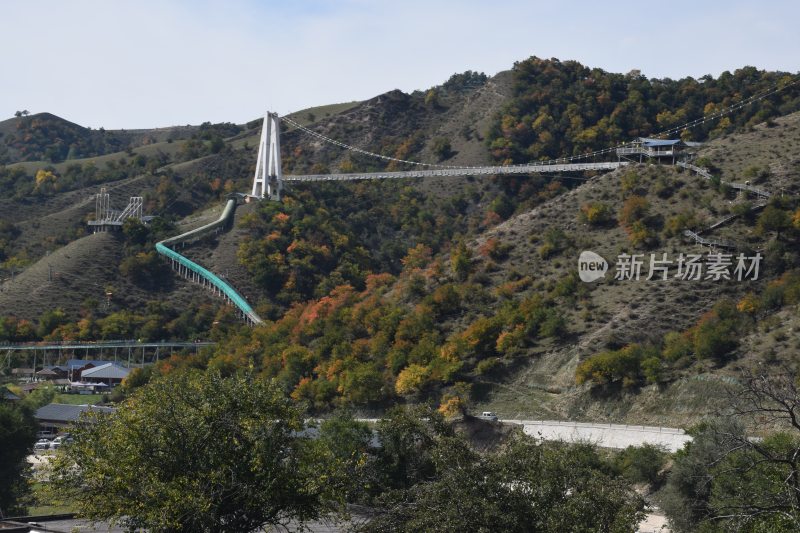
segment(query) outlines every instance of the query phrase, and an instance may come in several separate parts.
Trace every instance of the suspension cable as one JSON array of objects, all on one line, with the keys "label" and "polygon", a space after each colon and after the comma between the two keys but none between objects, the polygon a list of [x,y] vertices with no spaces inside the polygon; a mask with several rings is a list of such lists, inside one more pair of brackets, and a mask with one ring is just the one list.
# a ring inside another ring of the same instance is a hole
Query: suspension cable
[{"label": "suspension cable", "polygon": [[457,166],[418,162],[391,157],[361,149],[336,140],[314,131],[285,116],[279,118],[288,124],[312,136],[321,140],[335,145],[345,149],[365,155],[389,161],[420,166],[440,168],[464,168]]},{"label": "suspension cable", "polygon": [[[781,86],[782,79],[780,79],[770,88],[713,113],[653,134],[653,138],[663,137],[724,117],[749,105],[785,90],[790,87],[796,85],[800,80],[796,78]],[[413,161],[387,156],[364,150],[331,138],[310,129],[285,116],[281,116],[280,119],[292,126],[316,138],[347,150],[388,161],[412,165],[435,168],[483,168],[480,166],[446,165]],[[521,167],[525,166],[562,164],[607,154],[632,144],[633,140],[603,149],[576,155],[546,160],[542,160],[503,166]]]}]

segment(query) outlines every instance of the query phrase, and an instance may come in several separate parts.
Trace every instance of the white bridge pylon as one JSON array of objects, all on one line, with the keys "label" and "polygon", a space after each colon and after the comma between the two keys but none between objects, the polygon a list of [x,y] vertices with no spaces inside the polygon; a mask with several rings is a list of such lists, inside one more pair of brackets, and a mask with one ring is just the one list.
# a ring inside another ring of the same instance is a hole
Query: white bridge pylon
[{"label": "white bridge pylon", "polygon": [[252,196],[262,199],[267,198],[271,200],[280,201],[283,186],[282,179],[280,147],[280,128],[279,117],[277,113],[268,112],[264,117],[257,158],[256,168],[253,183]]}]

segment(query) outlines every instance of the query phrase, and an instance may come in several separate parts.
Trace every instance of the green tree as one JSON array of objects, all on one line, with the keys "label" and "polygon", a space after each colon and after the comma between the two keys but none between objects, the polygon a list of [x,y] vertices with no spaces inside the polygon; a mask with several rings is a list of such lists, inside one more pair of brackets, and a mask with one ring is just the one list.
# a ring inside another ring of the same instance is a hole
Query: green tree
[{"label": "green tree", "polygon": [[451,158],[454,154],[451,144],[449,139],[445,137],[436,137],[433,142],[432,149],[433,153],[437,156],[438,160],[441,161]]},{"label": "green tree", "polygon": [[470,250],[462,240],[456,246],[451,255],[451,268],[457,280],[464,281],[468,277],[472,270],[472,254]]},{"label": "green tree", "polygon": [[632,481],[638,483],[646,483],[655,484],[659,481],[662,469],[666,462],[668,455],[662,448],[652,444],[645,444],[641,446],[629,446],[615,457],[615,465],[623,475]]},{"label": "green tree", "polygon": [[38,336],[42,338],[53,332],[57,327],[67,323],[67,318],[65,312],[60,308],[48,310],[43,313],[39,320],[37,331]]},{"label": "green tree", "polygon": [[32,412],[43,406],[53,402],[57,393],[55,387],[48,385],[39,386],[24,397],[22,403],[28,410]]},{"label": "green tree", "polygon": [[381,446],[377,452],[378,485],[385,490],[409,488],[419,482],[430,479],[435,475],[437,468],[435,457],[436,443],[442,439],[453,435],[452,428],[446,424],[441,414],[427,407],[397,407],[389,411],[386,416],[378,422],[377,433]]},{"label": "green tree", "polygon": [[122,231],[127,241],[131,242],[131,243],[140,245],[145,244],[150,234],[150,229],[138,220],[134,218],[127,218],[122,226]]},{"label": "green tree", "polygon": [[367,423],[354,420],[351,413],[339,411],[334,416],[323,421],[320,427],[318,443],[327,455],[326,463],[333,472],[338,473],[342,482],[341,489],[346,501],[356,501],[367,489],[363,481],[369,476],[367,470],[370,464],[369,452],[372,439],[372,431]]},{"label": "green tree", "polygon": [[325,470],[310,440],[297,436],[302,427],[301,414],[275,385],[246,376],[221,377],[217,374],[188,371],[170,374],[136,390],[126,404],[112,415],[93,414],[75,429],[75,441],[54,464],[52,488],[74,498],[82,516],[95,520],[110,520],[131,528],[143,528],[155,531],[243,532],[316,518],[334,506],[327,486],[320,477]]},{"label": "green tree", "polygon": [[435,461],[440,473],[432,480],[414,485],[383,513],[365,525],[361,531],[390,532],[442,531],[447,532],[476,531],[532,532],[583,531],[628,532],[634,530],[643,517],[643,502],[622,479],[603,473],[602,462],[591,445],[570,445],[559,443],[540,443],[524,435],[518,435],[498,454],[482,457],[472,451],[458,438],[443,438],[435,448]]},{"label": "green tree", "polygon": [[[692,431],[693,440],[677,453],[662,497],[662,506],[674,531],[678,533],[694,531],[792,532],[800,530],[800,423],[797,410],[800,403],[797,372],[784,368],[770,368],[769,373],[745,373],[738,384],[729,388],[730,408],[724,417]],[[779,430],[756,440],[746,433],[745,427],[763,426],[765,421]]]},{"label": "green tree", "polygon": [[27,483],[23,475],[27,466],[25,459],[30,452],[36,437],[36,422],[32,415],[32,411],[0,399],[0,480],[0,516],[12,516],[26,513],[19,500],[27,491]]},{"label": "green tree", "polygon": [[759,233],[763,235],[769,233],[774,232],[779,239],[781,233],[791,228],[792,222],[790,213],[772,205],[767,206],[759,217],[757,223],[757,229]]}]

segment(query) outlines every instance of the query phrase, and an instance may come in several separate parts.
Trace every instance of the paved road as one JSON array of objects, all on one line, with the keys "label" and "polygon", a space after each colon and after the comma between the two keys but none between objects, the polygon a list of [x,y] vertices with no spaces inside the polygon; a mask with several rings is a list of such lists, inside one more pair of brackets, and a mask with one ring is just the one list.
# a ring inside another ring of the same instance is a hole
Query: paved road
[{"label": "paved road", "polygon": [[548,440],[560,440],[569,442],[584,441],[591,442],[601,447],[623,449],[632,445],[639,446],[646,443],[662,446],[670,452],[676,451],[692,438],[681,429],[647,426],[574,422],[568,421],[515,420],[500,420],[505,423],[522,425],[526,434]]},{"label": "paved road", "polygon": [[[685,443],[691,440],[691,436],[687,435],[684,430],[677,428],[631,425],[538,420],[500,419],[500,423],[522,425],[525,433],[532,436],[548,440],[559,440],[569,442],[576,442],[587,441],[604,448],[623,449],[631,445],[640,446],[646,443],[661,446],[672,453],[683,447]],[[370,423],[377,423],[378,419],[358,419]]]}]

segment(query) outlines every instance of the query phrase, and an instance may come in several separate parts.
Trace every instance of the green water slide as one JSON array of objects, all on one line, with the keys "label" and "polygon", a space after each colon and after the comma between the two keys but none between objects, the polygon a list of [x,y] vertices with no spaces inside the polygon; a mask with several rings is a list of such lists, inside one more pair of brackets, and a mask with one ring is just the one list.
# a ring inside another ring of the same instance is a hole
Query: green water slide
[{"label": "green water slide", "polygon": [[254,325],[262,323],[262,319],[258,316],[247,301],[228,283],[212,272],[175,251],[170,247],[187,241],[199,238],[228,224],[234,215],[237,203],[237,198],[229,198],[222,213],[218,219],[211,223],[159,242],[155,244],[156,252],[169,259],[177,270],[189,277],[201,282],[211,288],[215,289],[230,302],[237,307],[247,321]]}]

